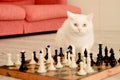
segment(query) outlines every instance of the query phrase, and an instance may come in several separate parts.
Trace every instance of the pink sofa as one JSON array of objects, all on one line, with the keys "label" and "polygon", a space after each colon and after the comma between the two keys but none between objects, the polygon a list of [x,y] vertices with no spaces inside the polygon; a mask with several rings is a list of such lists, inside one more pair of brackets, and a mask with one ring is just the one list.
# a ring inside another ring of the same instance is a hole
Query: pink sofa
[{"label": "pink sofa", "polygon": [[67,0],[0,0],[0,36],[16,35],[21,34],[37,33],[38,32],[54,31],[58,29],[62,24],[66,18],[66,11],[69,11],[67,10],[77,13],[81,13],[81,12],[80,8],[74,7],[76,6],[67,5]]}]

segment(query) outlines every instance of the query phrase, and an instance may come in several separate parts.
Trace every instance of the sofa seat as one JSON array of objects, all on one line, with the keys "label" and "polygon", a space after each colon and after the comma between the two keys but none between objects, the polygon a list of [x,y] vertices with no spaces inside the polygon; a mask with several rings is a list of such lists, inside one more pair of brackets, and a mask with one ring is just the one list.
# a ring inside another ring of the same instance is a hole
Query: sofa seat
[{"label": "sofa seat", "polygon": [[71,11],[75,13],[80,13],[80,9],[76,7],[76,8],[70,5],[27,5],[22,7],[25,9],[26,13],[26,20],[29,21],[36,21],[43,20],[52,19],[59,18],[63,18],[67,17],[66,13],[67,11]]}]

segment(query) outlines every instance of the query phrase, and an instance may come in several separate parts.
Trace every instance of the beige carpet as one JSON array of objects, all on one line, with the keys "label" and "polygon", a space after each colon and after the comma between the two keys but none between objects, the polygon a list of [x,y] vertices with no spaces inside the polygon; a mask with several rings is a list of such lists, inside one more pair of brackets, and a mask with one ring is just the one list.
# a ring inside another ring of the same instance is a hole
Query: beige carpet
[{"label": "beige carpet", "polygon": [[[51,33],[53,34],[41,34],[28,36],[24,36],[13,38],[0,39],[0,65],[4,65],[5,64],[7,59],[6,54],[8,53],[12,53],[12,60],[15,61],[16,59],[15,55],[21,52],[19,51],[25,50],[26,52],[26,59],[29,59],[30,57],[30,55],[27,55],[33,52],[34,50],[37,51],[38,54],[40,50],[41,49],[43,48],[44,50],[47,45],[51,45],[52,51],[54,54],[54,49],[56,48],[54,42],[56,40],[54,40],[56,33]],[[92,50],[95,56],[96,56],[96,55],[98,52],[98,44],[102,42],[103,44],[103,49],[106,46],[108,46],[109,49],[112,48],[115,50],[115,54],[118,59],[120,56],[120,51],[119,53],[120,45],[120,35],[119,37],[120,32],[118,31],[105,31],[99,32],[101,31],[95,31],[95,44]],[[1,77],[0,80],[3,80]],[[116,79],[118,78],[114,79],[114,80],[118,80]],[[108,79],[110,80],[112,78]]]}]

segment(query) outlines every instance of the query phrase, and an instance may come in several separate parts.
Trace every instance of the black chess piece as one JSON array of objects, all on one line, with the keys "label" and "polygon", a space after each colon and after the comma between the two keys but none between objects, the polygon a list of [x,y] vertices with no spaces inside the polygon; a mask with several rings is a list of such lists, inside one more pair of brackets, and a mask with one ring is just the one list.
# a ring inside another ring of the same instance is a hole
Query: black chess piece
[{"label": "black chess piece", "polygon": [[95,64],[97,65],[95,66],[101,66],[103,64],[102,59],[100,54],[97,54],[97,60]]},{"label": "black chess piece", "polygon": [[81,57],[81,53],[78,53],[78,61],[77,59],[76,64],[78,64],[82,61]]},{"label": "black chess piece", "polygon": [[110,56],[110,63],[111,67],[112,67],[116,66],[117,62],[115,56],[114,55],[114,51],[111,47],[110,51],[111,55]]},{"label": "black chess piece", "polygon": [[67,53],[67,60],[68,58],[69,51],[65,52]]},{"label": "black chess piece", "polygon": [[84,57],[88,58],[87,57],[88,53],[86,48],[84,52]]},{"label": "black chess piece", "polygon": [[34,56],[34,60],[38,63],[38,58],[36,56],[36,51],[33,51]]},{"label": "black chess piece", "polygon": [[99,44],[99,56],[103,61],[102,49],[102,44]]},{"label": "black chess piece", "polygon": [[21,63],[19,70],[19,71],[23,72],[27,70],[28,70],[27,66],[25,62],[25,52],[21,52],[21,60],[22,58]]},{"label": "black chess piece", "polygon": [[70,45],[69,44],[68,48],[71,53],[72,51],[72,46]]},{"label": "black chess piece", "polygon": [[55,54],[53,58],[55,62],[57,62],[58,50],[56,48],[55,53]]},{"label": "black chess piece", "polygon": [[103,60],[105,64],[105,66],[108,66],[108,64],[110,61],[109,62],[108,50],[107,46],[106,45],[104,52],[105,50],[105,57],[104,55]]},{"label": "black chess piece", "polygon": [[91,53],[90,53],[91,65],[92,66],[96,65],[95,64],[95,62],[93,58],[93,54]]},{"label": "black chess piece", "polygon": [[59,55],[60,57],[64,57],[63,50],[62,52],[62,47],[60,47],[60,51]]},{"label": "black chess piece", "polygon": [[45,58],[47,61],[48,57],[48,48],[46,48],[46,53]]}]

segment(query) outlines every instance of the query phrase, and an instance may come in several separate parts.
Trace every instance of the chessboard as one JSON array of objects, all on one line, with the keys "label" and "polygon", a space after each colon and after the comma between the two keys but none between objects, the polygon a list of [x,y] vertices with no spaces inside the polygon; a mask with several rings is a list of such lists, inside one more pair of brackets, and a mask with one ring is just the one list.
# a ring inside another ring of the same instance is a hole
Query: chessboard
[{"label": "chessboard", "polygon": [[101,66],[101,68],[97,67],[94,66],[94,68],[96,72],[92,74],[88,74],[84,76],[81,76],[77,75],[78,68],[76,69],[72,69],[69,67],[64,67],[60,69],[58,69],[54,71],[48,71],[45,73],[40,74],[40,73],[37,72],[38,66],[36,65],[26,65],[28,66],[28,70],[27,70],[24,72],[20,72],[18,66],[8,66],[10,67],[6,66],[1,66],[0,69],[0,74],[3,75],[11,77],[18,78],[24,80],[97,80],[95,79],[99,80],[103,79],[118,73],[120,72],[120,66],[118,63],[118,65],[112,68],[110,67]]},{"label": "chessboard", "polygon": [[[105,57],[104,55],[103,57],[102,50],[102,44],[99,44],[99,50],[98,54],[96,58],[93,58],[93,54],[92,53],[88,53],[87,49],[85,49],[84,54],[85,55],[81,55],[80,51],[76,57],[74,46],[69,46],[67,52],[66,50],[64,54],[61,47],[60,50],[59,55],[57,50],[55,50],[55,54],[53,57],[51,54],[51,47],[49,46],[47,46],[46,50],[46,54],[44,54],[45,52],[44,50],[40,50],[39,55],[39,57],[36,56],[36,51],[33,51],[33,54],[31,54],[31,58],[30,60],[26,60],[25,57],[25,51],[20,51],[21,55],[20,57],[17,53],[16,60],[14,63],[12,60],[11,54],[7,54],[8,60],[6,65],[0,66],[0,75],[3,75],[11,77],[18,78],[24,80],[41,80],[39,79],[46,80],[97,80],[95,79],[99,80],[103,79],[118,73],[120,72],[120,57],[118,61],[115,57],[114,49],[113,51],[112,47],[109,51],[107,47],[104,48]],[[109,56],[108,54],[110,53],[111,55]]]}]

